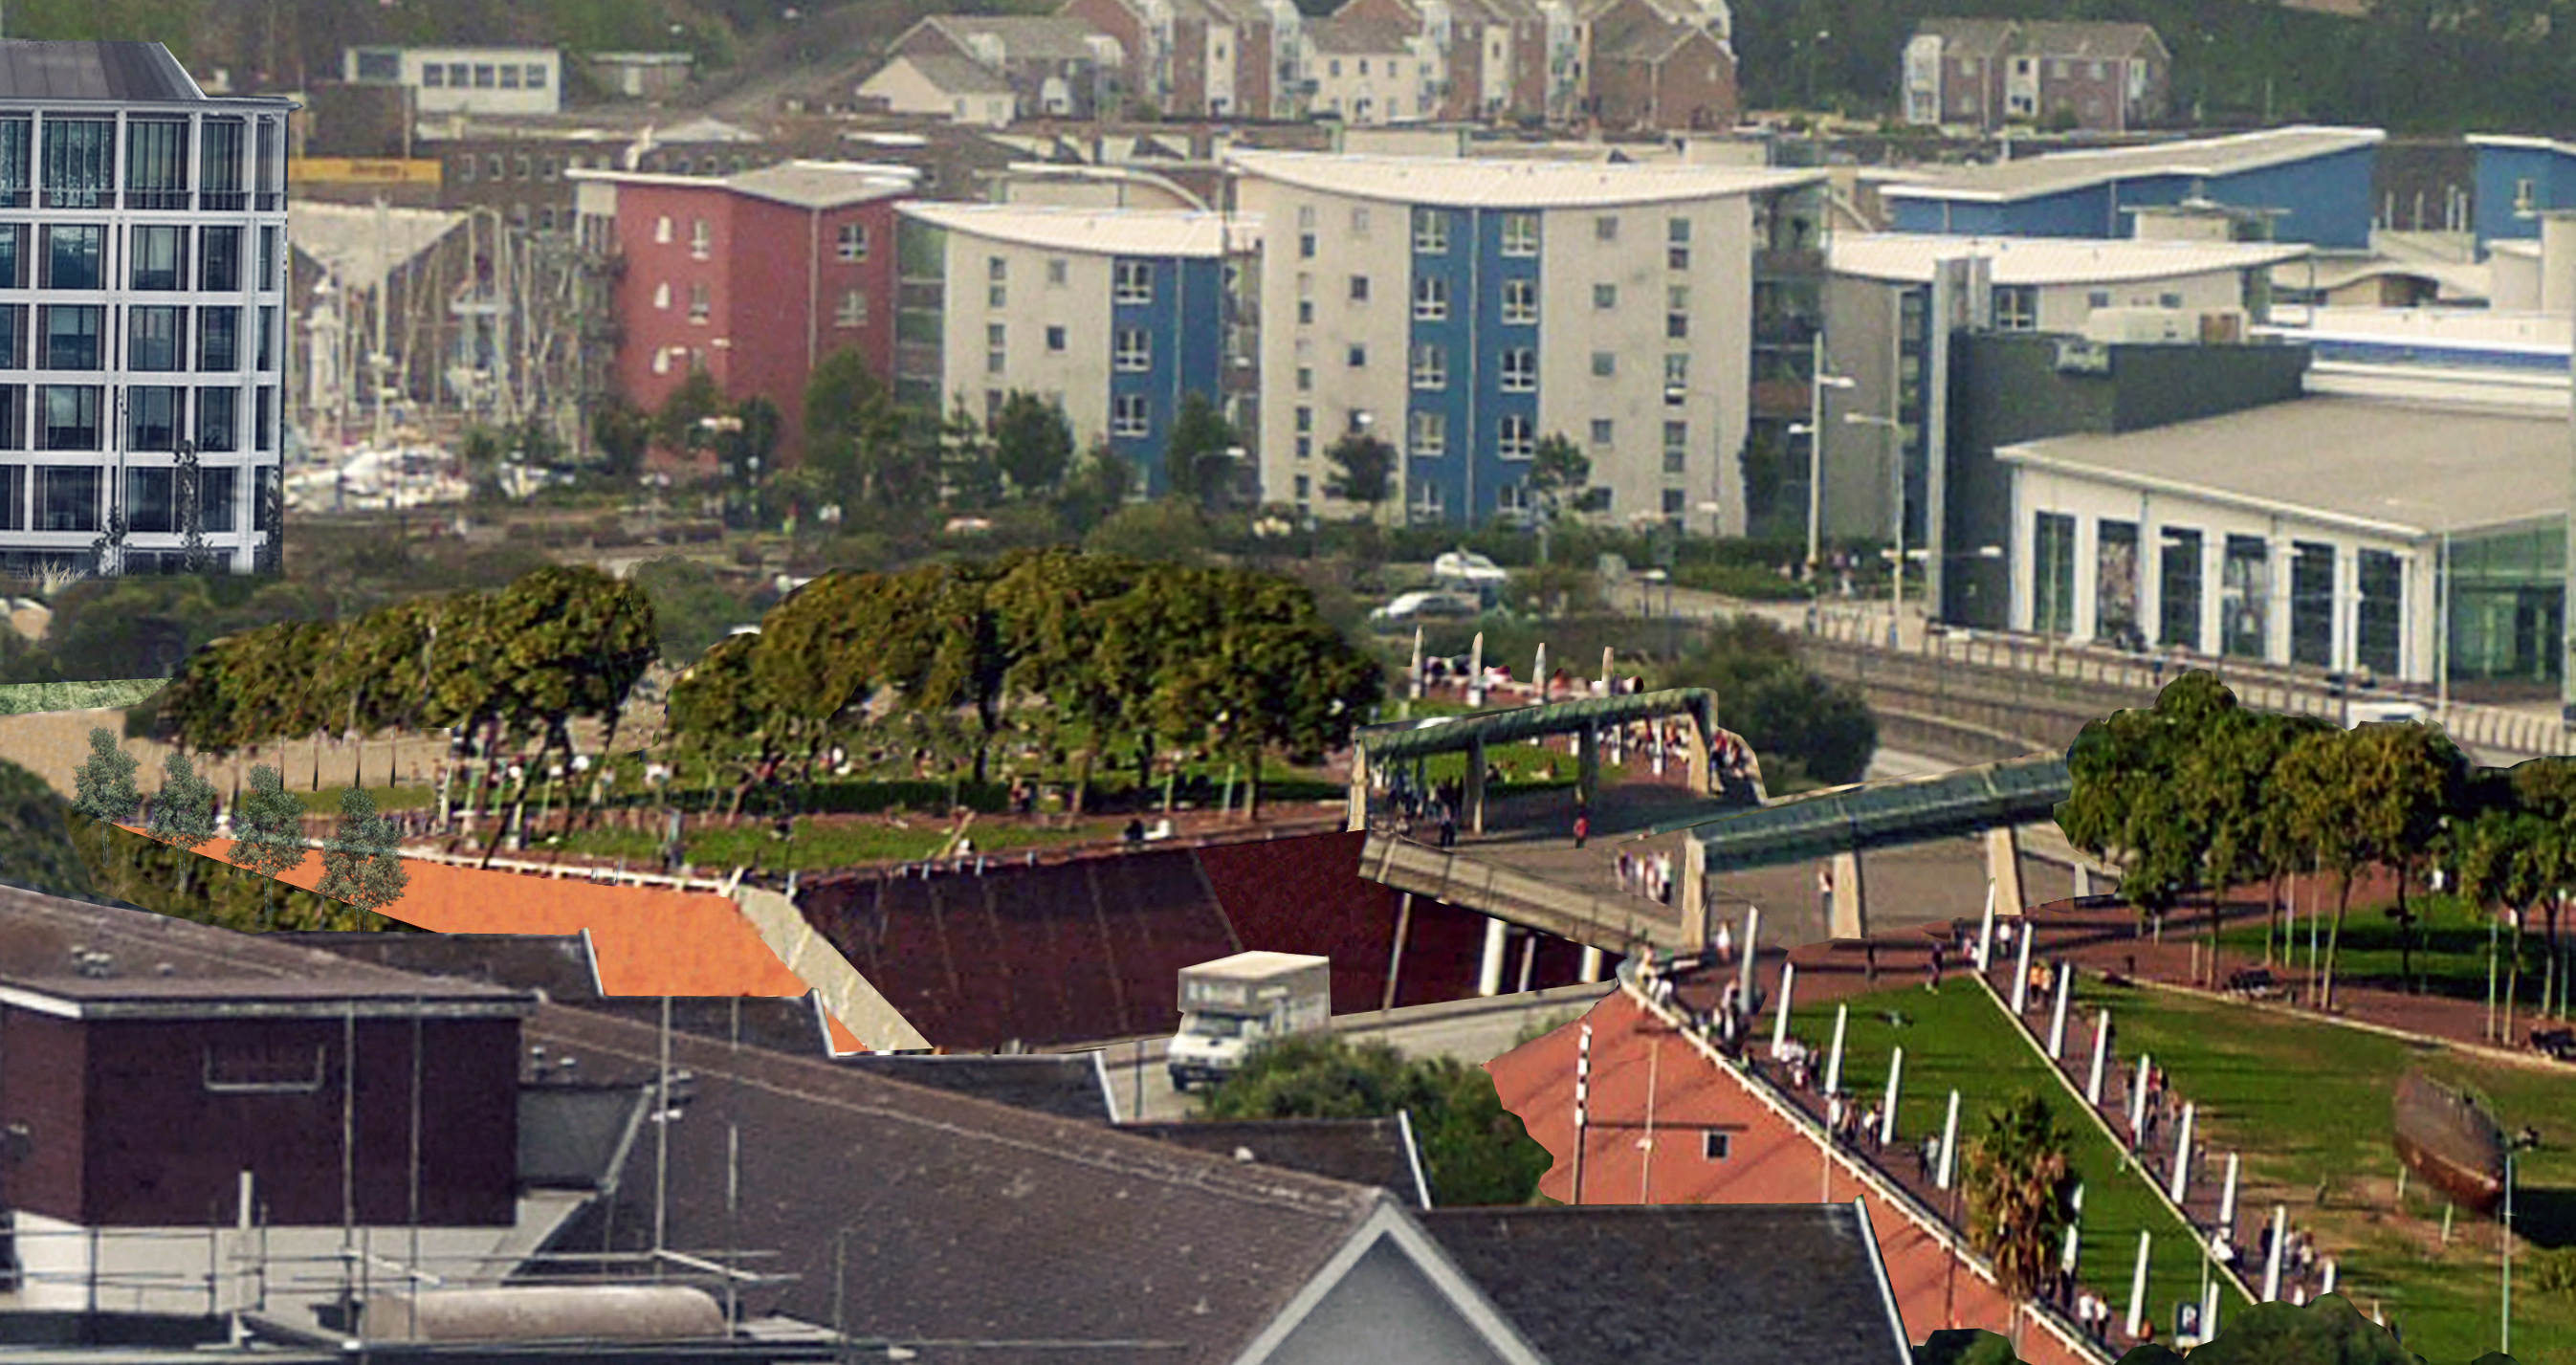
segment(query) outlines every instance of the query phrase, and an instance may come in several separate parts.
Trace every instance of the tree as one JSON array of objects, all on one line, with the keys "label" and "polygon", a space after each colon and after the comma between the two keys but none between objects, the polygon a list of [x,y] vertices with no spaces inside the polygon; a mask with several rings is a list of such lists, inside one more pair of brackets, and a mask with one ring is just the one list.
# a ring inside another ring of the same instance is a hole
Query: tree
[{"label": "tree", "polygon": [[1540,539],[1539,563],[1547,563],[1548,536],[1566,504],[1580,502],[1591,477],[1591,463],[1576,444],[1560,433],[1544,438],[1536,448],[1524,485],[1528,493],[1536,502],[1536,516]]},{"label": "tree", "polygon": [[645,455],[653,438],[653,417],[621,396],[613,395],[601,401],[593,411],[590,426],[592,442],[601,451],[607,475],[619,479],[632,478],[641,471]]},{"label": "tree", "polygon": [[65,804],[57,793],[36,773],[0,758],[0,870],[0,876],[17,883],[59,893],[86,896],[97,891],[72,839]]},{"label": "tree", "polygon": [[1339,472],[1326,481],[1327,495],[1366,506],[1368,519],[1374,521],[1382,504],[1392,495],[1398,455],[1391,445],[1365,429],[1353,429],[1336,440],[1326,451],[1326,458]]},{"label": "tree", "polygon": [[76,791],[75,810],[101,824],[102,859],[106,850],[106,826],[129,821],[142,801],[132,779],[140,761],[120,748],[116,735],[105,727],[94,727],[90,734],[91,757],[75,773]]},{"label": "tree", "polygon": [[233,842],[227,860],[270,881],[267,914],[274,915],[274,882],[302,865],[307,855],[303,826],[304,809],[301,801],[285,790],[279,768],[263,764],[252,767],[249,787],[237,804],[232,818]]},{"label": "tree", "polygon": [[1074,434],[1061,408],[1031,393],[1015,391],[1008,395],[989,426],[994,457],[1013,497],[1027,500],[1052,496],[1065,479],[1074,455]]},{"label": "tree", "polygon": [[1310,1034],[1271,1040],[1255,1048],[1240,1069],[1199,1099],[1199,1117],[1214,1119],[1390,1117],[1407,1113],[1417,1135],[1434,1201],[1443,1206],[1529,1204],[1553,1158],[1528,1136],[1520,1120],[1502,1108],[1490,1075],[1449,1058],[1412,1060],[1382,1041],[1355,1043],[1336,1035]]},{"label": "tree", "polygon": [[1134,464],[1103,439],[1094,442],[1066,479],[1057,505],[1069,531],[1084,536],[1128,504],[1128,498],[1137,478]]},{"label": "tree", "polygon": [[907,481],[889,477],[890,467],[905,459],[904,421],[884,386],[857,350],[844,348],[823,359],[809,379],[805,396],[804,441],[806,465],[825,473],[835,496],[850,506],[881,501],[890,487]]},{"label": "tree", "polygon": [[1787,767],[1830,786],[1861,781],[1877,744],[1876,720],[1857,690],[1812,672],[1793,652],[1788,637],[1770,621],[1748,616],[1712,624],[1697,646],[1662,675],[1665,686],[1711,688],[1721,697],[1719,723],[1743,739],[1765,763],[1767,780],[1776,782]]},{"label": "tree", "polygon": [[698,451],[712,447],[712,433],[707,421],[726,414],[727,404],[722,389],[709,371],[694,368],[666,398],[653,417],[653,437],[667,448],[678,451]]},{"label": "tree", "polygon": [[153,837],[176,846],[193,850],[213,836],[216,793],[212,784],[197,773],[186,753],[174,750],[165,759],[165,776],[160,790],[154,797],[147,832]]},{"label": "tree", "polygon": [[2236,706],[2234,696],[2227,694],[2224,706],[2189,743],[2177,776],[2183,792],[2200,810],[2207,841],[2204,859],[2205,880],[2210,889],[2207,971],[2214,982],[2223,907],[2233,887],[2273,876],[2279,840],[2270,833],[2276,807],[2265,795],[2279,759],[2297,738],[2313,732],[2324,723],[2311,717],[2293,717],[2252,711]]},{"label": "tree", "polygon": [[2017,1307],[2010,1325],[2017,1337],[2021,1322],[2019,1306],[2036,1295],[2048,1280],[2064,1229],[2075,1216],[2072,1200],[2075,1181],[2069,1162],[2071,1139],[2052,1107],[2038,1093],[2025,1091],[1988,1112],[1984,1131],[1967,1144],[1964,1175],[1970,1245],[1991,1261],[2000,1287]]},{"label": "tree", "polygon": [[696,560],[673,554],[635,566],[628,577],[652,599],[662,660],[683,666],[748,618],[750,610],[740,595],[723,586],[714,568]]},{"label": "tree", "polygon": [[938,464],[942,505],[977,510],[993,507],[1001,498],[1002,472],[984,424],[976,420],[961,396],[938,429]]},{"label": "tree", "polygon": [[1205,556],[1212,542],[1207,520],[1196,503],[1183,498],[1171,497],[1120,507],[1084,537],[1083,546],[1088,552],[1193,564]]},{"label": "tree", "polygon": [[378,814],[373,797],[361,788],[343,790],[339,826],[323,850],[323,875],[316,892],[325,897],[345,901],[368,911],[380,912],[401,899],[408,882],[391,824]]},{"label": "tree", "polygon": [[1184,395],[1165,442],[1164,471],[1168,494],[1208,506],[1223,503],[1233,471],[1231,451],[1241,445],[1240,437],[1205,392],[1192,391]]}]

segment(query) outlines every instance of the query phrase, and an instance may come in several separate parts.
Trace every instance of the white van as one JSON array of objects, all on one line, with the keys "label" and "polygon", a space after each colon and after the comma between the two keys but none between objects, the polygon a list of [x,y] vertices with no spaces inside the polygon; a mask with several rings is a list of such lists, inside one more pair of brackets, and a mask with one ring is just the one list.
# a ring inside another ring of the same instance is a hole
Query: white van
[{"label": "white van", "polygon": [[2427,708],[2419,702],[2395,700],[2383,701],[2357,701],[2346,704],[2347,728],[2357,728],[2364,724],[2388,722],[2421,722],[2427,720],[2429,715]]}]

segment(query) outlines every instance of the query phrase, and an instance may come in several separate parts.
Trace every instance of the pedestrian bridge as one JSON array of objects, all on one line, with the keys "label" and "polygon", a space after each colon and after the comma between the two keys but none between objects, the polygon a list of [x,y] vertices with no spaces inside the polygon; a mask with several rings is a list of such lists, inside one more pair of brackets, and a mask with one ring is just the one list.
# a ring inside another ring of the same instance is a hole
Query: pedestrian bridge
[{"label": "pedestrian bridge", "polygon": [[[1440,753],[1466,753],[1462,822],[1469,833],[1483,834],[1486,810],[1486,747],[1572,731],[1578,738],[1577,806],[1591,807],[1598,792],[1600,739],[1604,730],[1639,721],[1684,716],[1688,752],[1684,760],[1691,792],[1709,797],[1715,784],[1709,750],[1718,737],[1716,692],[1701,687],[1527,705],[1494,712],[1365,727],[1355,734],[1349,790],[1349,830],[1367,830],[1369,790],[1398,765]],[[1745,747],[1751,800],[1762,800],[1759,770]]]}]

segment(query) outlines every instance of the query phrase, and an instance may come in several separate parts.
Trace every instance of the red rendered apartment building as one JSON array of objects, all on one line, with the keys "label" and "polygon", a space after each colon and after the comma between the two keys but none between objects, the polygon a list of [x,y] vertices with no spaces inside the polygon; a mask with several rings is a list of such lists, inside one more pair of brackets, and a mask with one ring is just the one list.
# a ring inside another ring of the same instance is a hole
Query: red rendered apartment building
[{"label": "red rendered apartment building", "polygon": [[614,374],[622,396],[646,410],[656,409],[696,368],[706,369],[730,398],[768,397],[785,416],[779,457],[792,464],[801,450],[803,392],[814,367],[838,350],[856,348],[880,378],[891,376],[896,308],[896,205],[916,191],[916,174],[910,167],[818,161],[792,161],[720,178],[577,170],[584,233],[612,248],[619,266],[611,302],[619,325]]}]

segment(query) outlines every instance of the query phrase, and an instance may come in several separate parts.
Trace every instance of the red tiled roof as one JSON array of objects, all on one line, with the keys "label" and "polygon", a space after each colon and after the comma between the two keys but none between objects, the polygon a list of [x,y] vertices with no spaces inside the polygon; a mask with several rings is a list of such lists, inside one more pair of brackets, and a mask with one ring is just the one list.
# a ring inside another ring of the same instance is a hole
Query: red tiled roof
[{"label": "red tiled roof", "polygon": [[[814,989],[783,963],[729,898],[709,893],[602,884],[570,877],[558,880],[409,859],[404,863],[411,880],[393,918],[440,933],[591,934],[603,994],[636,996],[801,996]],[[302,890],[314,890],[322,876],[319,856],[311,856],[280,879]],[[855,1052],[865,1046],[836,1018],[830,1025],[835,1046]],[[197,852],[225,860],[233,841],[210,838]]]}]

